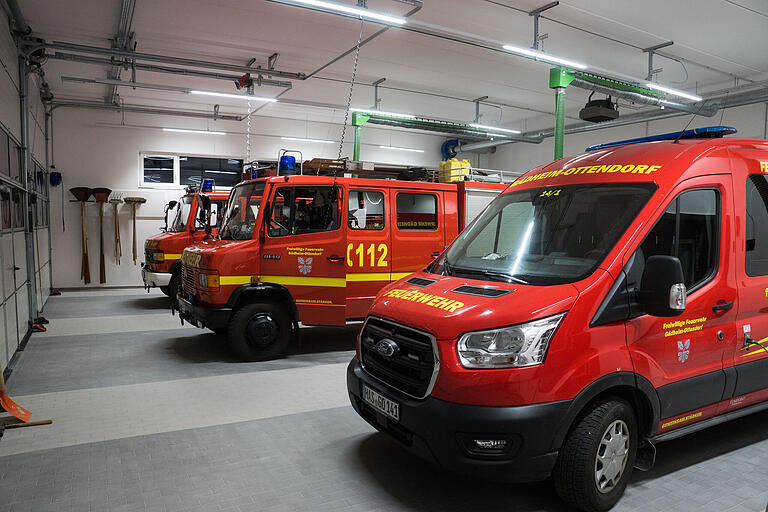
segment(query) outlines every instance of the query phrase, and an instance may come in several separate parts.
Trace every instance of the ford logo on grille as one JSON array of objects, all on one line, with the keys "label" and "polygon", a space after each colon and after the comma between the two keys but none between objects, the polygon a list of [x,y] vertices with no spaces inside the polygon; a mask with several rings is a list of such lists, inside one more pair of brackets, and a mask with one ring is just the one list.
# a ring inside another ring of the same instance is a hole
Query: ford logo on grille
[{"label": "ford logo on grille", "polygon": [[379,341],[375,346],[376,350],[382,355],[386,357],[392,357],[398,353],[399,349],[398,345],[394,341],[390,339],[384,338]]}]

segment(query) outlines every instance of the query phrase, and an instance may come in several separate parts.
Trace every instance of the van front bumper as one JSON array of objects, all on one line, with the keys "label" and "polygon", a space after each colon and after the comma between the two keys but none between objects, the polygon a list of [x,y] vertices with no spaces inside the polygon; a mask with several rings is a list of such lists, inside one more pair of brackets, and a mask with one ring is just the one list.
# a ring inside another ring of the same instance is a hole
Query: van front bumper
[{"label": "van front bumper", "polygon": [[[509,407],[472,406],[452,403],[430,397],[420,400],[409,397],[383,384],[366,373],[355,356],[347,368],[347,386],[351,403],[358,414],[376,429],[388,434],[417,455],[449,470],[489,480],[508,482],[524,482],[545,480],[552,473],[559,452],[552,447],[555,434],[570,405],[571,400]],[[399,403],[400,420],[396,421],[378,412],[362,398],[362,384]],[[507,440],[506,449],[495,451],[483,451],[474,444],[474,440]]]},{"label": "van front bumper", "polygon": [[213,330],[221,330],[227,327],[232,312],[232,308],[213,308],[194,304],[180,294],[177,298],[179,315],[181,319],[197,327],[206,328]]},{"label": "van front bumper", "polygon": [[164,287],[169,285],[172,275],[171,273],[152,272],[143,267],[142,272],[142,278],[146,288],[159,287]]}]

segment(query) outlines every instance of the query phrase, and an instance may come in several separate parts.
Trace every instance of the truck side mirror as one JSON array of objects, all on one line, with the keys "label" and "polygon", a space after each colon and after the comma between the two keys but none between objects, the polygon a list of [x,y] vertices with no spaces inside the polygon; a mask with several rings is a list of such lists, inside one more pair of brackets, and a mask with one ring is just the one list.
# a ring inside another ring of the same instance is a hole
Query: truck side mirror
[{"label": "truck side mirror", "polygon": [[684,312],[686,305],[686,290],[681,262],[677,257],[664,255],[657,255],[647,258],[642,276],[638,297],[643,310],[649,315],[659,317],[671,317],[678,316]]},{"label": "truck side mirror", "polygon": [[207,195],[203,194],[197,194],[198,203],[199,207],[199,211],[198,218],[199,222],[205,226],[205,231],[207,236],[209,236],[211,232],[210,220],[211,212],[211,199]]},{"label": "truck side mirror", "polygon": [[163,229],[163,231],[167,231],[168,227],[168,212],[173,209],[177,206],[177,201],[173,200],[171,200],[166,206],[164,210],[164,221],[165,225]]}]

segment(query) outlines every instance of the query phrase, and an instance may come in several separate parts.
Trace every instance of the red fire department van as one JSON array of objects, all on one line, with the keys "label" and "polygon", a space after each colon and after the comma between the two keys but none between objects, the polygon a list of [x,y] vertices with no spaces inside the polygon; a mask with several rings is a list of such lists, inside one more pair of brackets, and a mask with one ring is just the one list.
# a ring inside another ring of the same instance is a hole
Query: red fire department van
[{"label": "red fire department van", "polygon": [[507,185],[475,182],[440,183],[322,176],[293,175],[250,180],[237,185],[232,191],[218,240],[205,242],[185,249],[182,259],[182,290],[178,303],[181,318],[195,325],[226,333],[233,349],[246,360],[261,360],[278,357],[298,333],[298,322],[307,325],[344,326],[349,319],[363,319],[377,293],[382,287],[421,268],[440,253],[458,234],[467,220],[474,218]]},{"label": "red fire department van", "polygon": [[[552,476],[561,499],[584,511],[609,510],[621,497],[634,466],[645,470],[653,464],[656,443],[768,408],[768,175],[768,141],[733,138],[685,139],[669,133],[658,141],[602,147],[539,167],[521,176],[480,215],[441,256],[422,271],[384,288],[373,304],[359,335],[357,354],[348,367],[347,384],[352,406],[366,421],[420,455],[450,469],[492,479],[531,481]],[[722,127],[684,132],[686,137],[705,137],[723,133]]]},{"label": "red fire department van", "polygon": [[[146,288],[159,287],[162,292],[172,298],[176,297],[180,288],[181,276],[180,261],[183,249],[189,245],[198,243],[206,238],[207,210],[200,208],[198,197],[194,190],[190,190],[177,201],[171,201],[166,210],[166,226],[164,232],[149,238],[145,242],[145,261],[142,265],[142,278]],[[229,192],[206,192],[211,201],[210,216],[211,236],[217,235],[219,215],[225,210]]]}]

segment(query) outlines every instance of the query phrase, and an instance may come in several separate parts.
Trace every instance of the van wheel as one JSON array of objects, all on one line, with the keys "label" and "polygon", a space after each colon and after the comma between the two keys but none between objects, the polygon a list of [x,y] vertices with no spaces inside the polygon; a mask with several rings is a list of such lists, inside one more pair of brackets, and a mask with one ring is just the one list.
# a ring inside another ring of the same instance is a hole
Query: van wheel
[{"label": "van wheel", "polygon": [[262,361],[276,358],[285,353],[291,338],[291,325],[289,315],[275,304],[263,303],[255,303],[243,306],[235,313],[229,326],[228,339],[230,345],[237,354],[246,361]]},{"label": "van wheel", "polygon": [[177,304],[177,296],[181,286],[181,277],[180,273],[175,273],[172,277],[167,288],[168,292],[166,293],[170,298],[173,305]]},{"label": "van wheel", "polygon": [[624,491],[631,475],[635,460],[638,442],[637,423],[634,411],[626,401],[616,399],[597,404],[579,421],[569,434],[560,452],[553,474],[555,488],[562,500],[579,509],[588,512],[601,512],[609,510],[618,502]]}]

